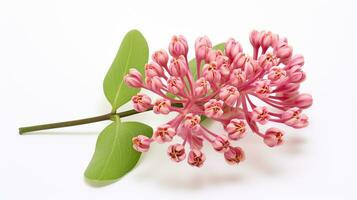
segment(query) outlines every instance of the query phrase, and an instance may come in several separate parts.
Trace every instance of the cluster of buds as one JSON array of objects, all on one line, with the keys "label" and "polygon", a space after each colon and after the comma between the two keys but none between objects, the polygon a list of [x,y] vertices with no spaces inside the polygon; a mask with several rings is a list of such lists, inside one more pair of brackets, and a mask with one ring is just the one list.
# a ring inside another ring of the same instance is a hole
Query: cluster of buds
[{"label": "cluster of buds", "polygon": [[[207,141],[218,152],[222,153],[228,164],[238,164],[246,158],[242,148],[232,145],[233,141],[243,139],[249,127],[267,146],[272,147],[282,144],[284,132],[278,128],[272,127],[267,128],[265,132],[261,131],[259,126],[274,123],[282,123],[295,128],[302,128],[308,126],[308,117],[301,112],[312,105],[312,95],[299,92],[300,83],[305,80],[305,73],[301,70],[304,63],[303,56],[293,54],[292,48],[288,43],[287,39],[271,32],[259,31],[253,31],[250,35],[250,41],[253,47],[253,56],[244,53],[240,43],[232,38],[227,41],[223,51],[213,49],[211,41],[206,36],[198,38],[195,43],[196,69],[190,68],[187,58],[188,46],[186,39],[182,36],[174,36],[169,45],[169,54],[164,50],[156,51],[152,56],[152,61],[145,65],[145,80],[138,70],[133,69],[125,76],[125,81],[128,86],[145,89],[155,93],[161,97],[153,102],[150,97],[140,93],[132,97],[135,110],[141,112],[151,109],[157,114],[165,115],[171,112],[177,113],[176,117],[158,127],[151,138],[141,135],[133,138],[133,146],[137,151],[147,152],[152,142],[162,143],[171,142],[174,137],[182,137],[183,143],[169,145],[167,152],[168,156],[175,162],[179,162],[187,158],[187,162],[192,166],[201,167],[205,161],[205,155],[202,151],[203,141]],[[226,132],[218,134],[201,124],[201,115],[221,123]],[[257,105],[254,100],[260,100],[264,105]]]}]

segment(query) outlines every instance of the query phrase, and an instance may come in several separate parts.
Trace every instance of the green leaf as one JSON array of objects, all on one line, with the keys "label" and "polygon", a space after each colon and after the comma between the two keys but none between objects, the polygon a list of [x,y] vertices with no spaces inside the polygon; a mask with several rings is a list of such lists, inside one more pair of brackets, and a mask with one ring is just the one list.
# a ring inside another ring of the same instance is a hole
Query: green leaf
[{"label": "green leaf", "polygon": [[113,181],[123,176],[133,168],[139,160],[141,154],[132,148],[132,138],[138,135],[146,135],[147,137],[151,137],[153,131],[151,127],[141,123],[135,122],[127,122],[121,123],[118,118],[101,132],[97,140],[96,147],[94,154],[84,174],[87,179],[93,183],[98,183],[108,181]]},{"label": "green leaf", "polygon": [[167,92],[165,95],[173,99],[175,99],[177,96],[171,93]]},{"label": "green leaf", "polygon": [[[197,78],[197,70],[196,59],[191,59],[189,62],[189,66],[191,71],[195,81]],[[213,49],[224,51],[225,47],[225,43],[220,43],[214,46],[213,45]],[[202,71],[203,64],[204,64],[202,61],[201,66],[200,70],[201,69]]]},{"label": "green leaf", "polygon": [[144,72],[144,66],[148,61],[149,52],[148,45],[145,39],[141,33],[137,30],[133,30],[128,32],[122,41],[122,42],[115,58],[104,80],[104,92],[106,97],[112,106],[112,111],[116,111],[119,107],[129,101],[133,95],[135,95],[140,89],[131,88],[127,86],[124,82],[124,77],[128,72],[130,68],[135,68],[143,74]]}]

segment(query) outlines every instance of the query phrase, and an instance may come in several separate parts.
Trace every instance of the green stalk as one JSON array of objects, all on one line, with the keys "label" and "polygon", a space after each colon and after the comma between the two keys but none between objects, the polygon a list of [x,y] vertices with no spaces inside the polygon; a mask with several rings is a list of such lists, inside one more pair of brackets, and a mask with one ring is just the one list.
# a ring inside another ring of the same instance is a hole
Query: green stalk
[{"label": "green stalk", "polygon": [[139,113],[138,112],[134,110],[123,111],[125,112],[115,113],[109,113],[107,114],[94,117],[87,118],[62,122],[52,123],[39,125],[24,127],[20,127],[19,130],[19,134],[21,134],[21,135],[25,133],[37,131],[44,130],[59,128],[73,126],[86,124],[109,120],[116,115],[120,117],[120,118],[125,117],[132,115]]},{"label": "green stalk", "polygon": [[[38,125],[33,126],[21,127],[19,129],[19,134],[21,135],[25,133],[37,131],[44,130],[59,128],[74,126],[92,123],[108,120],[112,119],[113,117],[117,116],[121,118],[140,113],[133,109],[132,110],[128,110],[123,112],[117,113],[109,113],[107,114],[94,117],[87,118],[62,122],[53,123]],[[172,106],[178,107],[182,107],[182,104],[180,104],[174,103],[176,104],[172,104]],[[151,108],[146,111],[152,110],[152,108]]]}]

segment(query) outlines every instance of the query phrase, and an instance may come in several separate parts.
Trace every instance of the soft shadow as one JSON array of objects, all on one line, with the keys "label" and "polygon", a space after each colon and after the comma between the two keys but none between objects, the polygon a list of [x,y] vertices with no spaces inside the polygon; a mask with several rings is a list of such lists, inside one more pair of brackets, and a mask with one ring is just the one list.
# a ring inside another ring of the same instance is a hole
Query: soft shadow
[{"label": "soft shadow", "polygon": [[211,174],[199,175],[192,175],[186,178],[182,179],[177,179],[176,177],[170,176],[164,179],[161,179],[160,184],[160,186],[170,188],[185,190],[186,189],[194,190],[198,190],[206,187],[223,185],[226,184],[243,181],[244,179],[241,175],[233,174],[229,174],[209,173]]},{"label": "soft shadow", "polygon": [[109,185],[118,181],[120,179],[111,180],[103,181],[95,180],[91,180],[85,177],[84,178],[84,182],[89,186],[98,188],[103,187]]},{"label": "soft shadow", "polygon": [[298,155],[304,152],[304,148],[302,147],[307,144],[307,140],[303,137],[299,135],[293,135],[295,136],[290,136],[286,142],[285,143],[282,149],[281,153],[286,154],[294,155]]},{"label": "soft shadow", "polygon": [[84,135],[82,136],[89,135],[98,135],[99,133],[100,132],[90,131],[57,131],[55,130],[51,131],[45,130],[47,131],[38,131],[25,133],[20,136],[33,135],[48,135],[59,136],[57,135],[75,136]]},{"label": "soft shadow", "polygon": [[149,154],[145,154],[142,160],[146,160],[135,171],[134,176],[139,179],[156,183],[161,187],[165,187],[171,189],[194,190],[199,190],[203,188],[228,184],[243,184],[248,181],[258,181],[263,177],[274,177],[283,176],[289,173],[289,167],[284,160],[289,159],[294,159],[294,156],[304,153],[304,146],[307,142],[303,136],[299,135],[291,135],[287,137],[284,145],[274,148],[269,148],[263,143],[262,139],[250,133],[244,140],[238,141],[236,145],[241,146],[244,150],[246,154],[246,160],[237,166],[230,166],[225,163],[223,156],[211,150],[207,143],[203,151],[206,153],[206,164],[200,169],[190,167],[186,162],[176,164],[168,161],[165,152],[166,147],[159,145],[154,145]]}]

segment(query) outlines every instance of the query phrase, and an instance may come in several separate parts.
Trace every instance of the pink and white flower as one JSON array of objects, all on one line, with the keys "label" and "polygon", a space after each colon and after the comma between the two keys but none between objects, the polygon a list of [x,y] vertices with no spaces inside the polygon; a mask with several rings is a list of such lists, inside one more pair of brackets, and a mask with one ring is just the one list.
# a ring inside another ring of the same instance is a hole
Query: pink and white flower
[{"label": "pink and white flower", "polygon": [[195,84],[195,95],[198,96],[202,96],[206,94],[207,94],[207,93],[210,88],[210,83],[203,77],[202,77],[196,81]]},{"label": "pink and white flower", "polygon": [[168,148],[167,152],[172,161],[177,162],[179,162],[185,159],[186,155],[184,146],[181,144],[173,144],[175,145],[170,145]]},{"label": "pink and white flower", "polygon": [[198,167],[202,167],[203,164],[205,160],[206,159],[204,154],[201,151],[194,149],[190,151],[188,157],[188,164],[190,164],[192,166]]},{"label": "pink and white flower", "polygon": [[[249,38],[254,50],[250,55],[244,52],[239,42],[232,38],[225,43],[225,50],[212,49],[212,44],[207,36],[198,38],[195,43],[196,69],[188,67],[188,45],[186,39],[182,36],[174,36],[169,44],[169,52],[171,57],[163,50],[156,51],[152,56],[152,61],[145,66],[145,83],[141,74],[138,70],[131,69],[124,79],[125,83],[129,86],[148,90],[160,97],[152,105],[150,97],[140,93],[132,97],[133,106],[136,111],[141,112],[152,109],[155,114],[176,115],[165,124],[158,127],[151,138],[141,135],[133,138],[133,148],[141,152],[147,152],[152,142],[162,143],[171,142],[177,137],[182,138],[182,143],[170,145],[167,152],[171,160],[179,162],[186,158],[186,148],[190,149],[187,158],[187,163],[192,166],[199,167],[203,166],[206,157],[202,151],[203,141],[208,142],[217,151],[222,153],[228,164],[237,164],[245,160],[245,154],[241,147],[233,146],[231,140],[242,139],[249,130],[259,137],[270,147],[282,144],[283,131],[274,127],[269,128],[264,134],[259,128],[269,122],[280,123],[296,128],[302,128],[308,126],[308,117],[301,112],[311,106],[313,101],[311,95],[304,93],[300,93],[300,85],[307,78],[303,69],[304,57],[300,55],[294,55],[292,48],[287,39],[269,31],[252,31]],[[218,133],[211,130],[201,123],[205,117],[222,124],[225,131]]]},{"label": "pink and white flower", "polygon": [[153,138],[154,140],[159,143],[170,142],[176,134],[175,130],[169,125],[168,124],[164,124],[164,125],[159,126],[155,132],[154,131]]},{"label": "pink and white flower", "polygon": [[267,130],[264,136],[264,142],[267,146],[272,147],[278,146],[278,145],[282,144],[283,140],[282,138],[284,134],[280,129],[272,127]]},{"label": "pink and white flower", "polygon": [[229,150],[224,153],[224,156],[227,163],[231,165],[238,164],[243,161],[245,160],[245,155],[243,149],[239,147],[231,147]]},{"label": "pink and white flower", "polygon": [[201,120],[199,115],[194,115],[191,113],[190,113],[186,115],[183,122],[183,126],[188,129],[197,130],[199,127],[200,120]]},{"label": "pink and white flower", "polygon": [[273,83],[277,84],[281,83],[287,79],[287,74],[285,70],[279,67],[275,66],[271,68],[270,67],[270,71],[268,75],[268,79]]},{"label": "pink and white flower", "polygon": [[169,51],[172,56],[176,58],[180,56],[187,56],[188,50],[188,45],[185,37],[181,35],[177,36],[173,36],[169,45]]},{"label": "pink and white flower", "polygon": [[271,92],[270,81],[271,80],[260,80],[262,81],[257,81],[255,84],[255,91],[258,96],[262,98],[268,98]]},{"label": "pink and white flower", "polygon": [[235,39],[231,38],[226,42],[225,47],[225,52],[228,57],[233,60],[236,57],[238,53],[242,52],[242,47],[239,42],[238,43]]},{"label": "pink and white flower", "polygon": [[220,136],[216,137],[212,144],[213,147],[216,151],[221,152],[227,152],[229,150],[230,146],[230,142],[227,140],[229,139],[224,136]]},{"label": "pink and white flower", "polygon": [[251,44],[253,47],[254,48],[259,48],[259,47],[261,44],[261,35],[258,31],[254,30],[252,31],[251,31],[249,39]]},{"label": "pink and white flower", "polygon": [[188,65],[184,57],[182,55],[180,56],[172,59],[170,65],[169,64],[170,73],[174,76],[180,77],[184,77],[187,73],[188,69]]},{"label": "pink and white flower", "polygon": [[156,76],[152,77],[147,76],[149,77],[146,77],[146,83],[147,87],[155,91],[159,92],[164,86],[162,81],[160,77]]},{"label": "pink and white flower", "polygon": [[209,52],[212,47],[212,43],[211,42],[207,36],[203,36],[196,39],[195,45],[195,49],[196,59],[200,62],[201,60],[206,58],[206,56]]},{"label": "pink and white flower", "polygon": [[206,64],[204,65],[203,70],[203,75],[207,81],[214,84],[218,83],[221,79],[221,74],[219,70],[216,62],[212,62],[208,64]]},{"label": "pink and white flower", "polygon": [[232,119],[229,124],[225,127],[226,132],[227,131],[229,139],[233,140],[237,140],[243,138],[245,136],[246,132],[246,126],[243,120],[240,120],[236,118],[234,119]]},{"label": "pink and white flower", "polygon": [[136,151],[143,152],[147,152],[149,150],[151,142],[152,142],[151,139],[146,136],[142,135],[139,135],[133,138],[132,139],[133,147]]},{"label": "pink and white flower", "polygon": [[184,89],[184,84],[181,79],[177,77],[171,76],[167,81],[167,85],[168,91],[172,93],[173,94],[177,94],[183,91]]},{"label": "pink and white flower", "polygon": [[141,112],[145,111],[150,108],[152,107],[151,100],[152,99],[148,96],[147,95],[138,93],[138,94],[133,96],[131,99],[133,103],[133,106],[136,111]]},{"label": "pink and white flower", "polygon": [[155,62],[152,62],[145,65],[145,73],[147,77],[162,76],[164,75],[164,73],[163,69],[159,64]]},{"label": "pink and white flower", "polygon": [[303,114],[301,109],[295,107],[288,110],[283,113],[282,114],[282,119],[285,124],[291,126],[295,128],[302,128],[306,127],[309,123],[308,121],[308,117],[304,114]]},{"label": "pink and white flower", "polygon": [[230,80],[229,82],[233,85],[237,87],[240,85],[242,85],[246,80],[246,73],[241,69],[234,69],[231,74],[230,76]]},{"label": "pink and white flower", "polygon": [[263,106],[262,107],[258,107],[254,108],[251,114],[252,120],[259,123],[263,125],[267,123],[269,121],[270,117],[268,113],[267,107]]},{"label": "pink and white flower", "polygon": [[125,74],[124,80],[125,82],[128,86],[136,88],[144,86],[143,85],[142,76],[140,72],[137,70],[133,68],[131,69],[130,69],[128,74],[126,76]]},{"label": "pink and white flower", "polygon": [[168,60],[168,55],[166,51],[162,49],[157,51],[152,55],[152,60],[160,65],[160,66],[165,67],[167,66]]},{"label": "pink and white flower", "polygon": [[223,110],[222,110],[224,102],[220,100],[217,101],[216,99],[212,99],[208,101],[210,102],[205,103],[204,106],[205,115],[211,118],[218,118],[223,115]]},{"label": "pink and white flower", "polygon": [[171,102],[169,100],[165,99],[159,99],[154,103],[153,110],[156,114],[168,114],[170,112]]},{"label": "pink and white flower", "polygon": [[239,92],[237,88],[233,86],[227,86],[222,88],[219,94],[219,98],[226,104],[231,107],[233,107],[237,102],[239,98]]}]

